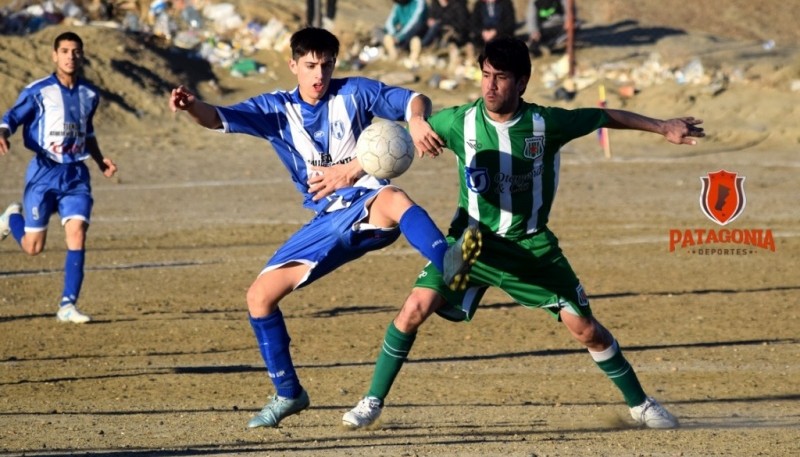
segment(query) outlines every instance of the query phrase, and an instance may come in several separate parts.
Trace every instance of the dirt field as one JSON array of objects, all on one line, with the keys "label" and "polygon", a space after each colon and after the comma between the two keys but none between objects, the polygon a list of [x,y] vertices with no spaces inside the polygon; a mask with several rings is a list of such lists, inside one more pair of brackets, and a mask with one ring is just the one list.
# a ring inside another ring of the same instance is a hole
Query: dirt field
[{"label": "dirt field", "polygon": [[[800,285],[796,269],[800,246],[797,108],[800,96],[777,87],[798,74],[795,66],[752,60],[747,71],[762,70],[767,89],[741,84],[712,99],[693,88],[652,88],[624,107],[658,116],[691,114],[705,119],[710,136],[695,148],[675,147],[652,135],[613,131],[614,158],[605,161],[594,137],[579,139],[563,150],[561,185],[550,223],[588,292],[597,317],[613,331],[647,391],[680,417],[682,428],[669,431],[635,429],[620,394],[559,324],[542,312],[525,310],[497,291],[488,293],[472,324],[455,324],[434,317],[422,328],[415,347],[388,400],[378,429],[352,432],[341,427],[341,417],[366,391],[383,334],[424,262],[404,241],[360,259],[287,299],[281,306],[293,339],[293,358],[313,404],[308,411],[285,420],[278,429],[247,430],[246,422],[273,394],[246,317],[245,291],[272,252],[309,217],[276,158],[265,144],[250,138],[218,135],[152,109],[152,123],[98,123],[100,145],[120,166],[119,177],[109,181],[94,173],[95,206],[81,307],[96,320],[84,326],[58,324],[54,317],[62,282],[63,234],[54,217],[45,253],[33,259],[22,255],[10,238],[0,244],[0,452],[4,455],[186,456],[190,455],[349,456],[800,456]],[[728,229],[770,229],[774,235],[775,251],[753,248],[740,255],[710,254],[697,248],[741,249],[741,245],[706,245],[669,251],[670,229],[721,229],[702,214],[699,204],[700,178],[721,168],[745,176],[746,208]],[[445,228],[455,206],[456,178],[451,156],[415,162],[410,172],[397,180]],[[13,154],[0,159],[0,205],[19,199],[28,158],[16,134]],[[596,104],[596,90],[591,88],[571,106]],[[551,92],[532,87],[526,97],[547,103]],[[453,94],[431,93],[440,106]],[[671,41],[678,48],[689,42]]]},{"label": "dirt field", "polygon": [[[560,326],[541,313],[520,309],[504,296],[489,294],[472,324],[457,324],[431,319],[388,400],[381,429],[358,433],[341,429],[340,417],[366,390],[383,330],[398,308],[422,262],[404,241],[356,262],[285,301],[282,306],[293,338],[293,355],[312,400],[311,410],[286,420],[279,429],[249,430],[244,425],[271,393],[245,314],[244,291],[271,252],[305,218],[275,159],[256,142],[186,128],[185,122],[174,122],[180,132],[155,131],[168,145],[127,152],[118,159],[131,165],[117,184],[95,179],[96,205],[82,305],[97,320],[86,326],[58,325],[53,316],[60,287],[63,256],[58,227],[53,225],[48,251],[38,258],[25,258],[8,239],[0,247],[1,321],[0,446],[6,453],[32,455],[347,455],[797,455],[800,432],[797,283],[793,260],[800,250],[796,186],[797,162],[792,152],[770,154],[770,160],[748,151],[669,159],[681,150],[654,139],[651,150],[604,162],[595,147],[565,152],[564,174],[552,224],[591,296],[594,311],[616,334],[649,393],[661,399],[683,422],[678,431],[635,430],[618,393]],[[772,228],[777,249],[743,256],[701,256],[684,251],[668,252],[669,228],[713,227],[698,209],[699,177],[723,164],[746,175],[747,207],[737,227]],[[444,226],[450,214],[455,182],[449,158],[416,164],[401,180]],[[181,140],[193,132],[209,140],[202,150],[187,150]],[[19,155],[7,163],[20,174],[25,162]],[[14,185],[3,181],[2,198],[12,198]],[[122,135],[103,141],[135,141]],[[224,148],[237,153],[211,154]]]}]

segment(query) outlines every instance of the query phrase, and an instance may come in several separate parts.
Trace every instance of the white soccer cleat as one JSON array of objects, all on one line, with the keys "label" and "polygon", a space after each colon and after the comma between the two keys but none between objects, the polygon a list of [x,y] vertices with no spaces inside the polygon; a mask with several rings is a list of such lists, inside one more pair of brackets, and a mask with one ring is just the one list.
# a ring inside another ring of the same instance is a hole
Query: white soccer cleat
[{"label": "white soccer cleat", "polygon": [[77,307],[73,304],[69,304],[61,307],[57,313],[57,321],[64,323],[72,323],[81,324],[86,323],[91,321],[91,317],[79,311]]},{"label": "white soccer cleat", "polygon": [[678,420],[671,414],[652,397],[647,397],[645,402],[638,406],[630,408],[630,412],[633,419],[639,424],[649,428],[662,429],[677,428],[679,425]]},{"label": "white soccer cleat", "polygon": [[377,398],[373,397],[364,397],[353,409],[344,414],[342,421],[344,426],[355,429],[367,427],[375,423],[380,416],[382,411],[381,401]]},{"label": "white soccer cleat", "polygon": [[0,216],[0,241],[4,240],[11,232],[9,222],[11,214],[21,214],[22,210],[20,204],[16,202],[10,204]]}]

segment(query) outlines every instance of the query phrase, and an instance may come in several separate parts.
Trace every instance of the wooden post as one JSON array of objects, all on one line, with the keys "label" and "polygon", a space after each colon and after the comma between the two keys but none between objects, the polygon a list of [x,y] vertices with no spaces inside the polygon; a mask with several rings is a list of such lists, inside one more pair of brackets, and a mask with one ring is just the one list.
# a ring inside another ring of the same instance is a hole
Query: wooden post
[{"label": "wooden post", "polygon": [[[609,130],[604,127],[598,130],[598,138],[600,142],[603,149],[605,159],[611,159],[611,147],[610,145]],[[606,98],[606,93],[605,89],[604,84],[601,83],[599,87],[599,106],[604,109],[607,105]]]},{"label": "wooden post", "polygon": [[569,76],[573,77],[575,73],[574,37],[575,33],[575,0],[567,0],[566,22],[567,34],[567,49]]},{"label": "wooden post", "polygon": [[313,0],[314,6],[313,24],[313,26],[318,28],[322,26],[322,14],[321,10],[322,4],[322,0]]}]

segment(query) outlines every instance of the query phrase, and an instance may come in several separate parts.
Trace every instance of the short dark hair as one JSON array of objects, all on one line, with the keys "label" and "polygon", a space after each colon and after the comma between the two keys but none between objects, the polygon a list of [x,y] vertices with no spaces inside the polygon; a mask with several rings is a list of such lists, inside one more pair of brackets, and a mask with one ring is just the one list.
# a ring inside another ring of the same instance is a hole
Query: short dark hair
[{"label": "short dark hair", "polygon": [[318,55],[330,55],[335,59],[338,55],[340,43],[337,37],[327,30],[323,28],[311,27],[306,27],[294,33],[290,40],[290,45],[292,53],[292,59],[296,60],[305,55],[311,53]]},{"label": "short dark hair", "polygon": [[54,50],[58,50],[59,45],[63,41],[69,41],[77,43],[80,49],[83,50],[83,43],[81,38],[74,32],[69,31],[60,34],[55,38],[53,48]]},{"label": "short dark hair", "polygon": [[497,70],[510,72],[518,79],[525,77],[530,77],[532,68],[530,57],[529,50],[525,42],[519,39],[510,37],[500,37],[487,42],[483,51],[479,57],[480,68],[483,69],[484,62],[487,61]]}]

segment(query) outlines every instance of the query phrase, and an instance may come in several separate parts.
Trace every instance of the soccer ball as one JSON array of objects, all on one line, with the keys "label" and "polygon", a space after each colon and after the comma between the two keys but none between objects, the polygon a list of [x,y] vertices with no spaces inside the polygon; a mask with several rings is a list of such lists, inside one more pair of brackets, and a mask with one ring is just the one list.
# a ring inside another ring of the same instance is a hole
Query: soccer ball
[{"label": "soccer ball", "polygon": [[374,122],[363,130],[357,141],[355,150],[357,159],[365,172],[380,179],[391,179],[399,176],[409,168],[414,158],[415,148],[413,141],[408,131],[397,123],[389,121]]}]

